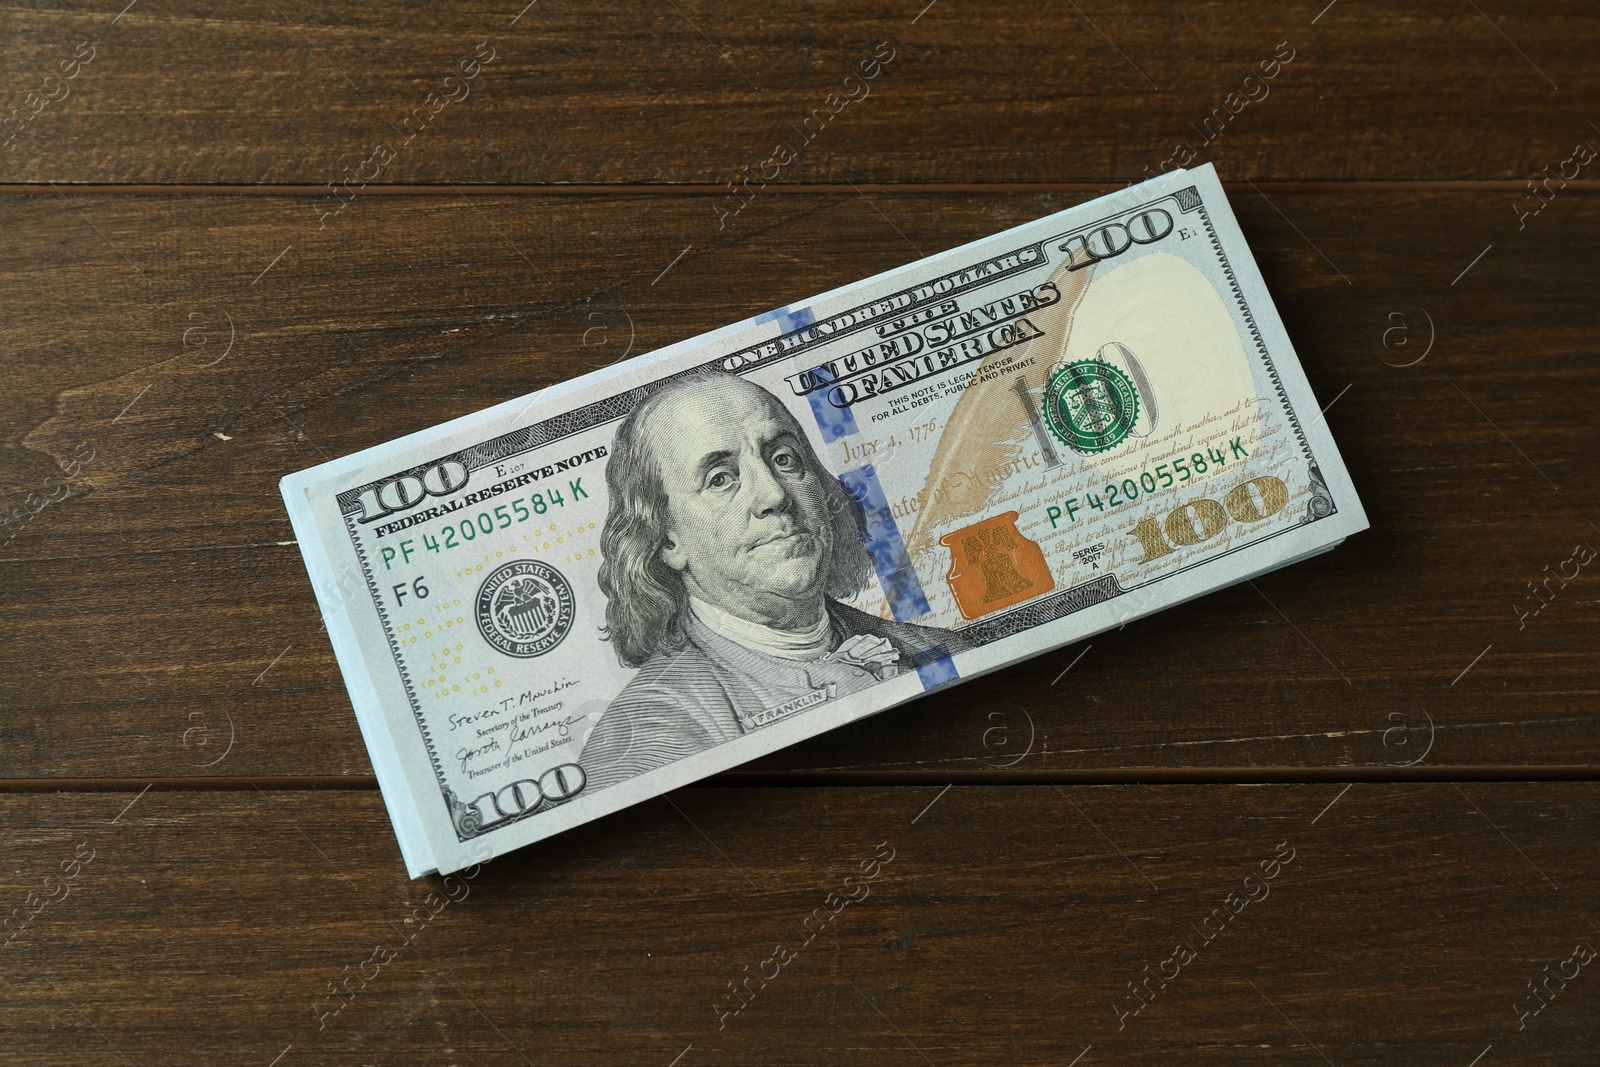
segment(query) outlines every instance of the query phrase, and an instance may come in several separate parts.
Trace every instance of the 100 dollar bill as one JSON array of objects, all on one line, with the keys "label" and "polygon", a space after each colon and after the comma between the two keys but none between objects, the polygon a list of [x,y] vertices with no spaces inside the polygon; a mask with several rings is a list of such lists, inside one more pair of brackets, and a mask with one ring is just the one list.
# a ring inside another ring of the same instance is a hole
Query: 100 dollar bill
[{"label": "100 dollar bill", "polygon": [[284,479],[282,491],[410,873],[450,872],[864,716],[1331,547],[1367,521],[1212,168],[1168,174],[1012,230]]}]

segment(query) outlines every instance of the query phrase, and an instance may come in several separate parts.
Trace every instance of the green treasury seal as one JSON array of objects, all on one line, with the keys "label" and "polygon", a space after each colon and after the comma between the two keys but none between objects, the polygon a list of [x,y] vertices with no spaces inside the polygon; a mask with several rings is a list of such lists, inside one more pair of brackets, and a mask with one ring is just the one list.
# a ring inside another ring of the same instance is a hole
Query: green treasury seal
[{"label": "green treasury seal", "polygon": [[1096,360],[1083,360],[1061,366],[1051,373],[1045,393],[1045,415],[1052,432],[1064,443],[1079,453],[1094,453],[1111,449],[1126,439],[1136,422],[1139,411],[1138,391],[1128,376],[1116,368]]}]

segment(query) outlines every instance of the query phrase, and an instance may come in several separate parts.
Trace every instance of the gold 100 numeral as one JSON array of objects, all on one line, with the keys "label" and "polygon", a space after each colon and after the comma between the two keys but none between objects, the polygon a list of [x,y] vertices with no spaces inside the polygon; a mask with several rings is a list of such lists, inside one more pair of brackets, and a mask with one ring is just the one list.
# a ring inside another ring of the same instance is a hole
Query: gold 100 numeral
[{"label": "gold 100 numeral", "polygon": [[1163,522],[1151,517],[1143,518],[1129,533],[1140,541],[1145,553],[1142,562],[1149,563],[1175,551],[1174,545],[1187,546],[1199,544],[1217,535],[1228,525],[1230,519],[1242,523],[1260,522],[1282,510],[1288,501],[1288,490],[1278,477],[1268,475],[1258,477],[1237,485],[1225,495],[1221,504],[1208,498],[1192,501],[1172,510]]}]

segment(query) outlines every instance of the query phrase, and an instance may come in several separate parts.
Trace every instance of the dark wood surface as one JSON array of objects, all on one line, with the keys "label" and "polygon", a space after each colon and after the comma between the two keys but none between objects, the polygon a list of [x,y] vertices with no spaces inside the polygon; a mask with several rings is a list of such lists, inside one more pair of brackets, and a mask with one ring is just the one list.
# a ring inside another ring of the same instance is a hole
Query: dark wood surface
[{"label": "dark wood surface", "polygon": [[[0,7],[0,367],[0,607],[0,923],[0,1064],[158,1064],[1073,1063],[1592,1064],[1600,1010],[1589,966],[1538,1002],[1528,987],[1600,939],[1598,819],[1600,578],[1587,566],[1534,615],[1530,590],[1584,545],[1600,547],[1595,161],[1536,200],[1526,181],[1600,141],[1600,16],[1590,4],[1003,4],[623,5],[178,5]],[[1373,523],[1335,552],[865,721],[493,862],[468,882],[407,881],[277,491],[278,477],[1065,207],[1157,171],[1184,141],[1217,166]],[[886,40],[895,56],[736,219],[723,183],[760,162]],[[1286,840],[1297,859],[1136,1016],[1130,990]],[[726,984],[756,971],[882,842],[896,858],[735,1017]],[[409,140],[399,127],[465,58],[493,53],[469,88]],[[1260,98],[1218,123],[1220,107],[1283,43],[1294,51]],[[336,1016],[327,983],[361,972],[379,944],[397,954]],[[382,144],[395,152],[379,174],[330,193]]]},{"label": "dark wood surface", "polygon": [[[114,22],[121,3],[5,9],[9,109],[87,39],[94,57],[5,154],[0,181],[320,184],[351,174],[433,92],[456,95],[372,182],[722,182],[763,159],[835,91],[857,95],[807,145],[786,181],[982,182],[1126,181],[1158,168],[1185,142],[1238,177],[1312,180],[1522,179],[1590,135],[1600,78],[1592,57],[1600,13],[1583,0],[1385,5],[1342,0],[1319,17],[1324,3],[1005,3],[923,2],[829,0],[772,7],[637,0],[605,7],[560,0],[503,5],[452,2],[415,7],[283,0],[259,5],[140,1]],[[894,57],[864,89],[843,81],[885,41]],[[467,88],[443,83],[485,41],[494,57]],[[1278,55],[1293,58],[1264,84],[1244,80]],[[1229,121],[1203,125],[1216,108],[1228,108]]]},{"label": "dark wood surface", "polygon": [[[8,1062],[42,1065],[319,1064],[593,1065],[890,1063],[1066,1065],[1096,1063],[1305,1064],[1465,1066],[1491,1045],[1495,1063],[1593,1064],[1600,979],[1593,962],[1540,1003],[1527,988],[1600,939],[1594,921],[1600,859],[1592,843],[1600,786],[1583,784],[1340,785],[1054,787],[690,788],[502,858],[467,879],[407,882],[374,792],[107,793],[0,798],[9,844],[0,892],[19,901],[76,853],[94,858],[0,954],[7,984],[0,1011]],[[1180,942],[1194,954],[1140,1011],[1127,983],[1175,970]],[[737,1015],[728,983],[753,980]]]}]

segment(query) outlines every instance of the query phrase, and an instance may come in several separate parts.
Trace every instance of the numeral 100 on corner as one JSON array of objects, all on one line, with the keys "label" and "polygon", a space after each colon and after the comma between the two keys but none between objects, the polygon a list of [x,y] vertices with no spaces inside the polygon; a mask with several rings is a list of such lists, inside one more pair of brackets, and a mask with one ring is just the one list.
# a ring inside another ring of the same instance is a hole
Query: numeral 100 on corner
[{"label": "numeral 100 on corner", "polygon": [[1289,495],[1285,482],[1275,476],[1263,475],[1236,485],[1219,502],[1209,498],[1193,500],[1170,511],[1162,521],[1150,516],[1142,519],[1127,534],[1139,540],[1144,550],[1143,564],[1175,552],[1175,546],[1190,546],[1202,543],[1221,533],[1231,520],[1243,524],[1260,522],[1280,512],[1288,503]]},{"label": "numeral 100 on corner", "polygon": [[1152,517],[1143,518],[1128,534],[1139,540],[1144,550],[1143,562],[1147,563],[1176,551],[1174,546],[1189,546],[1202,543],[1222,532],[1231,519],[1242,524],[1260,522],[1280,512],[1288,503],[1289,495],[1285,482],[1274,476],[1266,475],[1248,480],[1232,488],[1220,502],[1207,498],[1193,500],[1170,511],[1162,522]]}]

